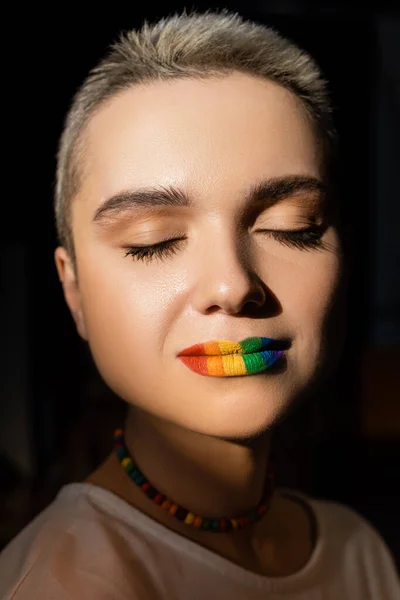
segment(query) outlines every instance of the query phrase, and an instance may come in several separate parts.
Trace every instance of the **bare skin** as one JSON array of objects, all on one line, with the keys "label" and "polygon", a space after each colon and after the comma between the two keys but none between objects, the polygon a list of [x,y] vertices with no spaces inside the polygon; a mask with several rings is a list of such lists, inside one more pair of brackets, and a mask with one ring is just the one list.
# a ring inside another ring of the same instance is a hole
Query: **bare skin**
[{"label": "bare skin", "polygon": [[[271,427],[313,380],[327,359],[327,333],[330,314],[340,288],[342,267],[340,242],[334,225],[326,215],[324,199],[315,187],[304,186],[274,202],[246,203],[250,190],[262,182],[298,178],[323,184],[319,143],[299,101],[286,90],[270,82],[235,73],[218,79],[159,82],[137,86],[111,99],[90,121],[85,137],[85,168],[81,188],[73,203],[72,220],[79,282],[65,248],[56,248],[55,259],[65,296],[80,335],[88,342],[99,371],[110,387],[132,407],[126,425],[126,441],[133,457],[156,488],[199,515],[231,516],[251,509],[259,502],[268,460]],[[259,523],[234,535],[201,533],[174,520],[135,489],[112,454],[87,481],[109,489],[166,526],[255,572],[276,576],[294,573],[307,562],[312,551],[310,518],[300,506],[276,493],[270,511]],[[222,378],[201,376],[187,369],[176,355],[186,346],[213,339],[229,339],[237,341],[252,335],[291,339],[286,366],[282,373]],[[95,218],[106,199],[135,189],[172,187],[191,198],[191,206],[133,206]],[[281,242],[272,232],[291,232],[321,224],[321,246],[315,247]],[[141,260],[125,254],[128,247],[156,244],[167,238],[179,239],[170,255]]]}]

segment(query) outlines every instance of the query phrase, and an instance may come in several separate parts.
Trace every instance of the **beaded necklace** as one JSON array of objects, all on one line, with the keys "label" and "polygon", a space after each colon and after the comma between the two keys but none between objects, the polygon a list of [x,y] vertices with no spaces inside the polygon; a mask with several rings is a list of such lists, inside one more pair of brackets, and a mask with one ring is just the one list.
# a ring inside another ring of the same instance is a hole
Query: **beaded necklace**
[{"label": "beaded necklace", "polygon": [[194,514],[187,509],[175,503],[157,490],[146,478],[134,462],[125,444],[124,429],[117,429],[114,433],[114,448],[120,463],[132,481],[155,503],[168,512],[169,515],[173,516],[180,521],[195,528],[212,532],[224,532],[241,529],[247,525],[257,522],[268,510],[273,492],[273,471],[271,466],[269,467],[266,478],[264,490],[260,503],[252,510],[242,515],[231,518],[226,517],[218,518],[205,518]]}]

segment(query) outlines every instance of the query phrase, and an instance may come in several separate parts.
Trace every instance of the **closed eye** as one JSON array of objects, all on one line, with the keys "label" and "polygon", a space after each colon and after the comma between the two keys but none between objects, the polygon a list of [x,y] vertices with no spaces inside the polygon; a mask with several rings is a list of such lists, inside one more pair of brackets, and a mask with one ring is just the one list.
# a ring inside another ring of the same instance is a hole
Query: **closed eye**
[{"label": "closed eye", "polygon": [[258,232],[271,237],[284,245],[304,250],[305,249],[323,249],[324,245],[322,241],[322,237],[326,228],[326,227],[314,225],[306,228],[295,230],[256,230]]},{"label": "closed eye", "polygon": [[[323,235],[325,228],[315,225],[303,229],[293,230],[256,230],[256,232],[270,237],[284,245],[302,250],[313,249],[324,249],[325,247],[321,239]],[[173,256],[179,250],[180,244],[188,238],[180,237],[163,240],[155,244],[144,246],[129,246],[126,250],[125,256],[131,256],[134,260],[146,262],[150,262],[154,259],[159,259],[164,260]]]},{"label": "closed eye", "polygon": [[163,260],[172,256],[176,253],[181,242],[187,238],[185,236],[180,238],[174,238],[162,240],[156,244],[145,246],[132,246],[128,247],[124,257],[129,255],[133,257],[133,259],[146,262],[151,262],[155,257]]}]

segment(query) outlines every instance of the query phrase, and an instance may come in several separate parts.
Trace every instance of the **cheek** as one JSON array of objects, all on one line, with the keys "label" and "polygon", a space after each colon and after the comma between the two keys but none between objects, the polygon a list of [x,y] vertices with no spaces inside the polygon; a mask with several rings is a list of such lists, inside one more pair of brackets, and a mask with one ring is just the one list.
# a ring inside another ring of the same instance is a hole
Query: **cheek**
[{"label": "cheek", "polygon": [[[291,375],[302,387],[306,387],[319,374],[324,373],[330,361],[336,359],[336,354],[340,349],[340,344],[335,343],[334,338],[338,329],[336,321],[334,305],[340,291],[341,271],[341,262],[339,256],[334,254],[326,254],[322,253],[309,253],[308,257],[300,255],[296,264],[289,262],[280,265],[279,271],[275,273],[277,285],[275,293],[281,304],[282,310],[282,321],[286,330],[293,335],[294,343],[291,355]],[[335,320],[333,328],[331,326]]]},{"label": "cheek", "polygon": [[290,301],[293,314],[298,313],[300,326],[302,321],[311,325],[310,327],[317,330],[321,327],[328,315],[335,297],[339,279],[339,272],[334,265],[324,265],[323,270],[317,269],[314,271],[310,269],[303,273],[301,281],[299,285],[291,288]]},{"label": "cheek", "polygon": [[329,318],[339,291],[341,276],[341,261],[338,254],[320,252],[310,252],[308,256],[300,256],[295,263],[286,263],[279,268],[275,274],[277,283],[276,295],[282,305],[282,313],[285,317],[285,324],[290,327],[298,340],[319,346],[321,338],[324,334],[325,324]]},{"label": "cheek", "polygon": [[131,258],[119,258],[111,263],[105,259],[94,267],[92,260],[80,264],[80,286],[90,345],[93,354],[103,361],[120,363],[128,361],[130,365],[150,361],[163,351],[163,344],[182,289],[186,289],[186,282],[183,274],[165,277],[165,269],[150,270],[144,265],[134,265]]},{"label": "cheek", "polygon": [[114,391],[124,397],[124,391],[132,386],[131,378],[133,372],[138,391],[149,378],[154,368],[154,356],[157,349],[161,315],[157,295],[145,301],[147,291],[138,289],[133,281],[106,269],[100,272],[89,268],[86,272],[82,268],[82,297],[90,349],[95,363],[103,378]]}]

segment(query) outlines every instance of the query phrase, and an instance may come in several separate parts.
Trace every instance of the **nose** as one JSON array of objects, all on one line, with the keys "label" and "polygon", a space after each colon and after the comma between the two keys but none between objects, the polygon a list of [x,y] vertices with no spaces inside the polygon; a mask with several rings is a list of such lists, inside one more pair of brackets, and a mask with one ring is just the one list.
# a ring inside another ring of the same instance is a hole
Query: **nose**
[{"label": "nose", "polygon": [[232,242],[228,249],[226,243],[219,249],[214,246],[212,251],[204,254],[201,264],[198,263],[198,272],[195,300],[195,306],[198,311],[207,314],[218,311],[228,314],[235,314],[260,310],[266,305],[268,293],[263,282],[251,267],[251,261],[243,249],[239,251]]}]

